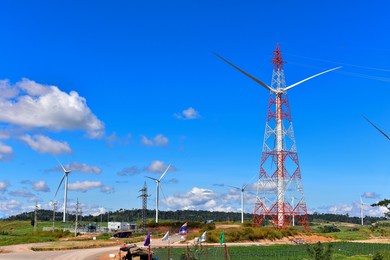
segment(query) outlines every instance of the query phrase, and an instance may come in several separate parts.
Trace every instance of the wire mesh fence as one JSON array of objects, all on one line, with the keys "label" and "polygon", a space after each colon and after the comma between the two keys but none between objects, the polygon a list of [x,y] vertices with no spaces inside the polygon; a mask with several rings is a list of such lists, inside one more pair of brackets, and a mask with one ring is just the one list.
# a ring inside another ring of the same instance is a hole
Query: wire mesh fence
[{"label": "wire mesh fence", "polygon": [[[269,260],[279,259],[288,260],[295,260],[310,259],[307,250],[308,245],[279,245],[265,246],[261,245],[257,246],[234,246],[224,245],[220,246],[210,245],[189,245],[186,247],[177,248],[167,247],[152,248],[153,254],[153,259],[164,260],[175,260],[179,259],[194,260],[219,260],[223,259],[242,260],[262,259]],[[344,259],[345,257],[358,256],[367,256],[369,260],[376,254],[381,252],[390,251],[390,244],[370,244],[346,242],[338,242],[336,243],[332,243],[332,253],[335,259]]]}]

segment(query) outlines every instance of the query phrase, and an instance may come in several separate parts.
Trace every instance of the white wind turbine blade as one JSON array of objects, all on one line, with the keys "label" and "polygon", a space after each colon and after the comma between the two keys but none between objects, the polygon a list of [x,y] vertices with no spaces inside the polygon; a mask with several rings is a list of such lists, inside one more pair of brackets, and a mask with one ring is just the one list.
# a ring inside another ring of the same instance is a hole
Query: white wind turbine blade
[{"label": "white wind turbine blade", "polygon": [[161,180],[167,172],[171,165],[170,163],[164,172],[159,179],[160,182]]},{"label": "white wind turbine blade", "polygon": [[63,182],[66,175],[65,171],[64,174],[62,178],[56,191],[55,196],[57,195],[59,189],[62,184],[62,182]]},{"label": "white wind turbine blade", "polygon": [[147,176],[143,176],[147,178],[148,178],[157,182],[159,182],[159,180],[155,178]]},{"label": "white wind turbine blade", "polygon": [[388,139],[390,140],[390,137],[384,132],[374,124],[367,118],[364,116],[363,116],[369,123],[381,133]]},{"label": "white wind turbine blade", "polygon": [[276,93],[276,91],[272,88],[260,80],[248,73],[243,70],[229,61],[218,54],[216,53],[214,53],[215,55],[233,67],[242,73],[256,82],[268,90],[274,93]]},{"label": "white wind turbine blade", "polygon": [[56,158],[57,161],[60,165],[64,173],[69,173],[72,171],[70,170],[66,170],[65,168],[60,161]]},{"label": "white wind turbine blade", "polygon": [[64,173],[67,172],[66,170],[60,161],[56,158],[57,161],[60,165],[63,170]]},{"label": "white wind turbine blade", "polygon": [[245,189],[252,181],[257,175],[256,173],[242,188],[244,191]]},{"label": "white wind turbine blade", "polygon": [[239,187],[228,185],[226,186],[233,188],[240,190],[242,189]]},{"label": "white wind turbine blade", "polygon": [[305,79],[302,80],[287,87],[283,89],[284,92],[304,82],[321,75],[338,69],[342,68],[341,66],[339,67],[333,68],[322,72],[314,75]]}]

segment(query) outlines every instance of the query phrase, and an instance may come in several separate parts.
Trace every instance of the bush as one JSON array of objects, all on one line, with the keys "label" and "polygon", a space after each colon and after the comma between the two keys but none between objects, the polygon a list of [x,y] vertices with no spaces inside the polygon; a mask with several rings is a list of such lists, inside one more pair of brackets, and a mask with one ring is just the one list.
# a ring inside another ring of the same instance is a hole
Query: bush
[{"label": "bush", "polygon": [[[271,240],[280,239],[287,236],[292,236],[297,234],[297,231],[293,229],[279,231],[272,227],[260,227],[256,228],[250,227],[246,227],[242,228],[231,228],[225,230],[225,242],[254,241],[262,239],[267,239]],[[218,229],[218,230],[207,231],[207,242],[212,243],[218,243],[220,235],[222,230]]]},{"label": "bush", "polygon": [[50,231],[43,231],[35,232],[32,234],[26,236],[43,237],[51,237],[58,238],[67,237],[71,235],[71,234],[68,230],[66,231],[56,229],[54,232]]},{"label": "bush", "polygon": [[205,231],[208,231],[215,230],[216,226],[215,223],[206,223],[208,224],[203,224],[202,229],[203,233]]},{"label": "bush", "polygon": [[382,252],[376,253],[373,257],[372,259],[375,260],[390,260],[390,251],[384,251]]},{"label": "bush", "polygon": [[341,230],[334,225],[326,225],[324,226],[319,228],[320,230],[320,232],[325,233],[340,232]]},{"label": "bush", "polygon": [[318,243],[310,245],[307,246],[307,252],[310,258],[310,259],[317,260],[331,260],[332,258],[332,244],[329,243],[325,248],[321,242],[318,242]]}]

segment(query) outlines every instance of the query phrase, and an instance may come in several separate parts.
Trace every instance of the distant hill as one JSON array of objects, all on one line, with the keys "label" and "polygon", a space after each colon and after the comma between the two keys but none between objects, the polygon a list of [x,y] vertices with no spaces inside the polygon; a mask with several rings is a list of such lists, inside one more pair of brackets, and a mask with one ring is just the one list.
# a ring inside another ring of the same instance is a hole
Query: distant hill
[{"label": "distant hill", "polygon": [[[159,211],[159,216],[160,222],[164,222],[164,220],[204,222],[208,220],[212,220],[218,222],[239,222],[241,218],[241,214],[236,212],[215,212],[201,210],[197,211],[193,210],[180,210],[176,211]],[[79,216],[79,220],[86,222],[107,222],[109,217],[110,221],[138,223],[142,221],[142,209],[124,210],[121,209],[116,211],[110,212],[96,216],[88,215]],[[315,213],[308,215],[309,219],[309,222],[343,222],[347,223],[360,224],[360,217],[350,217],[347,213],[346,215],[336,214]],[[53,217],[53,211],[47,210],[39,210],[37,214],[38,221],[52,221]],[[34,217],[34,212],[27,212],[8,217],[6,220],[32,220]],[[154,222],[155,214],[155,210],[146,210],[146,216],[147,222]],[[386,218],[382,217],[367,217],[364,218],[365,224],[370,224]],[[253,214],[244,214],[244,220],[248,222],[252,221]],[[62,219],[62,212],[56,212],[55,218],[58,222]],[[73,214],[68,214],[68,221],[75,221],[75,215]]]}]

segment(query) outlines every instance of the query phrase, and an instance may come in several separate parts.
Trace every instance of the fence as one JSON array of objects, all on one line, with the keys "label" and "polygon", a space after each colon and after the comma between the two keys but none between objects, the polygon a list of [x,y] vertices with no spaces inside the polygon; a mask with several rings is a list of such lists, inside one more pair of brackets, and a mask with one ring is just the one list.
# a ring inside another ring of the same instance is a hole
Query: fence
[{"label": "fence", "polygon": [[[188,245],[180,248],[164,247],[151,247],[154,259],[163,260],[195,259],[198,260],[222,260],[220,259],[243,260],[262,259],[269,260],[295,260],[310,259],[307,250],[308,245],[279,245],[265,246],[261,245],[257,246],[231,246],[209,245]],[[386,251],[390,251],[390,244],[376,244],[344,242],[338,242],[336,243],[332,243],[332,248],[333,256],[347,257],[361,255],[371,257],[378,253]]]}]

